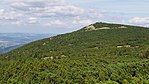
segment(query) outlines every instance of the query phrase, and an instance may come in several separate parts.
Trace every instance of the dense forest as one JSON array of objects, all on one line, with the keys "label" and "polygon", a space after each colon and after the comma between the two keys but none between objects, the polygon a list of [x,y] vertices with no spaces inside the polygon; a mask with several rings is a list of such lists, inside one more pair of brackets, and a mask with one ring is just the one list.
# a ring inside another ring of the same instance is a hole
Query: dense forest
[{"label": "dense forest", "polygon": [[144,27],[125,25],[121,24],[101,23],[97,23],[87,26],[77,31],[48,38],[30,43],[0,56],[0,84],[149,84],[149,29]]}]

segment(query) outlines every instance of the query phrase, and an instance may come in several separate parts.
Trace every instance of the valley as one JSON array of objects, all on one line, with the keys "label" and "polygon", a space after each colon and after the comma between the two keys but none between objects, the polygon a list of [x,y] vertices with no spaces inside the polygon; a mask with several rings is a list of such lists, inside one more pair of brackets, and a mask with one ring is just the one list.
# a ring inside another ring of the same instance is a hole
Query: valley
[{"label": "valley", "polygon": [[4,53],[19,47],[23,45],[31,42],[34,41],[49,37],[54,35],[56,34],[34,34],[20,33],[0,33],[0,54]]}]

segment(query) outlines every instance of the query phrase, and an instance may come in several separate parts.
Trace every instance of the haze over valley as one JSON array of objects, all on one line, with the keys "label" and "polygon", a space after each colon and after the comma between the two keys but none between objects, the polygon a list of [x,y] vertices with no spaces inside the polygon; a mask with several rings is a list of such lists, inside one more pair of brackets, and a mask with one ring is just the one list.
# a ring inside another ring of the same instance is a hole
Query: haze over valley
[{"label": "haze over valley", "polygon": [[57,34],[36,34],[22,33],[0,33],[0,54],[7,52],[11,50],[19,47],[25,44],[38,40],[45,38],[47,38],[55,35]]}]

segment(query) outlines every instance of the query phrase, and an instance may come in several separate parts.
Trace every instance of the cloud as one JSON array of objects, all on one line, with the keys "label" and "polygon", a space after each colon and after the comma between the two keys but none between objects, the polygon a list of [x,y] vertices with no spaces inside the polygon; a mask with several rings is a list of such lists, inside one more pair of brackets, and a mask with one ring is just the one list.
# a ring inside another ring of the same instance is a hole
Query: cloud
[{"label": "cloud", "polygon": [[50,24],[56,24],[63,25],[63,23],[59,20],[54,20],[60,18],[64,20],[62,21],[72,20],[73,18],[74,17],[83,15],[85,10],[83,8],[72,5],[65,3],[65,0],[3,0],[1,4],[5,5],[8,7],[5,9],[1,9],[0,12],[0,18],[4,23],[8,23],[9,24],[13,22],[8,21],[3,21],[5,20],[11,20],[15,22],[20,22],[22,24],[37,24],[37,23],[42,25],[48,22]]},{"label": "cloud", "polygon": [[65,15],[72,16],[76,16],[82,14],[83,14],[84,10],[78,7],[69,5],[65,5],[67,6],[61,6],[47,7],[42,10],[46,13],[50,13],[51,15],[51,13],[59,15]]},{"label": "cloud", "polygon": [[38,19],[35,17],[32,17],[28,18],[28,23],[33,24],[34,24],[38,23]]},{"label": "cloud", "polygon": [[57,26],[60,25],[64,25],[64,22],[60,20],[53,20],[55,21],[50,21],[46,23],[44,23],[45,26],[49,26],[53,25]]},{"label": "cloud", "polygon": [[100,21],[105,18],[111,19],[105,16],[105,14],[96,9],[83,8],[75,5],[69,4],[63,0],[3,0],[1,4],[5,5],[6,7],[5,9],[1,9],[0,12],[0,19],[1,19],[0,23],[1,23],[0,25],[4,24],[11,25],[32,25],[49,26],[53,28],[56,26],[65,27],[73,27],[71,26],[78,28],[82,27],[97,21]]},{"label": "cloud", "polygon": [[58,3],[56,4],[60,3],[60,4],[65,2],[65,0],[3,0],[0,2],[4,3],[8,3],[6,4],[10,3],[21,2],[27,2],[25,3],[29,2],[27,3],[35,2],[39,2],[48,3],[46,2],[51,3]]},{"label": "cloud", "polygon": [[131,23],[137,25],[145,26],[149,27],[149,17],[133,17],[135,18],[131,18],[129,21],[129,23]]},{"label": "cloud", "polygon": [[129,20],[130,23],[139,24],[148,24],[149,22],[149,17],[142,17],[144,18],[139,17],[135,17]]},{"label": "cloud", "polygon": [[[83,9],[72,5],[67,5],[63,3],[60,4],[60,2],[57,3],[56,0],[50,0],[50,3],[49,1],[45,2],[42,1],[38,2],[16,2],[11,4],[11,7],[15,9],[16,10],[25,12],[30,13],[37,15],[44,16],[62,15],[60,16],[64,15],[68,15],[73,16],[78,15],[83,13],[84,11]],[[62,0],[61,2],[63,2]]]},{"label": "cloud", "polygon": [[79,23],[83,25],[88,25],[92,23],[92,21],[88,19],[86,20],[80,20]]},{"label": "cloud", "polygon": [[73,22],[71,23],[76,25],[77,24],[84,25],[82,26],[88,25],[92,23],[94,23],[89,19],[83,19],[79,16],[75,17],[75,20],[71,21]]},{"label": "cloud", "polygon": [[5,11],[4,9],[0,9],[0,19],[3,20],[12,20],[23,16],[23,14],[13,11]]},{"label": "cloud", "polygon": [[14,11],[10,10],[10,11],[4,9],[0,9],[0,25],[20,25],[21,23],[22,17],[23,17],[25,16],[21,13]]}]

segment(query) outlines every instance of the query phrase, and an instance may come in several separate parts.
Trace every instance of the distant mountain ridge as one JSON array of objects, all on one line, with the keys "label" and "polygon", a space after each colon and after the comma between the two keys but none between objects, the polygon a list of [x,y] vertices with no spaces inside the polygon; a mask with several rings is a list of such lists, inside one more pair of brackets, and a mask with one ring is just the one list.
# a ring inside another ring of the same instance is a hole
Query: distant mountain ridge
[{"label": "distant mountain ridge", "polygon": [[38,40],[49,37],[54,35],[56,34],[38,34],[24,33],[0,33],[0,54],[4,53],[19,47],[30,42]]}]

